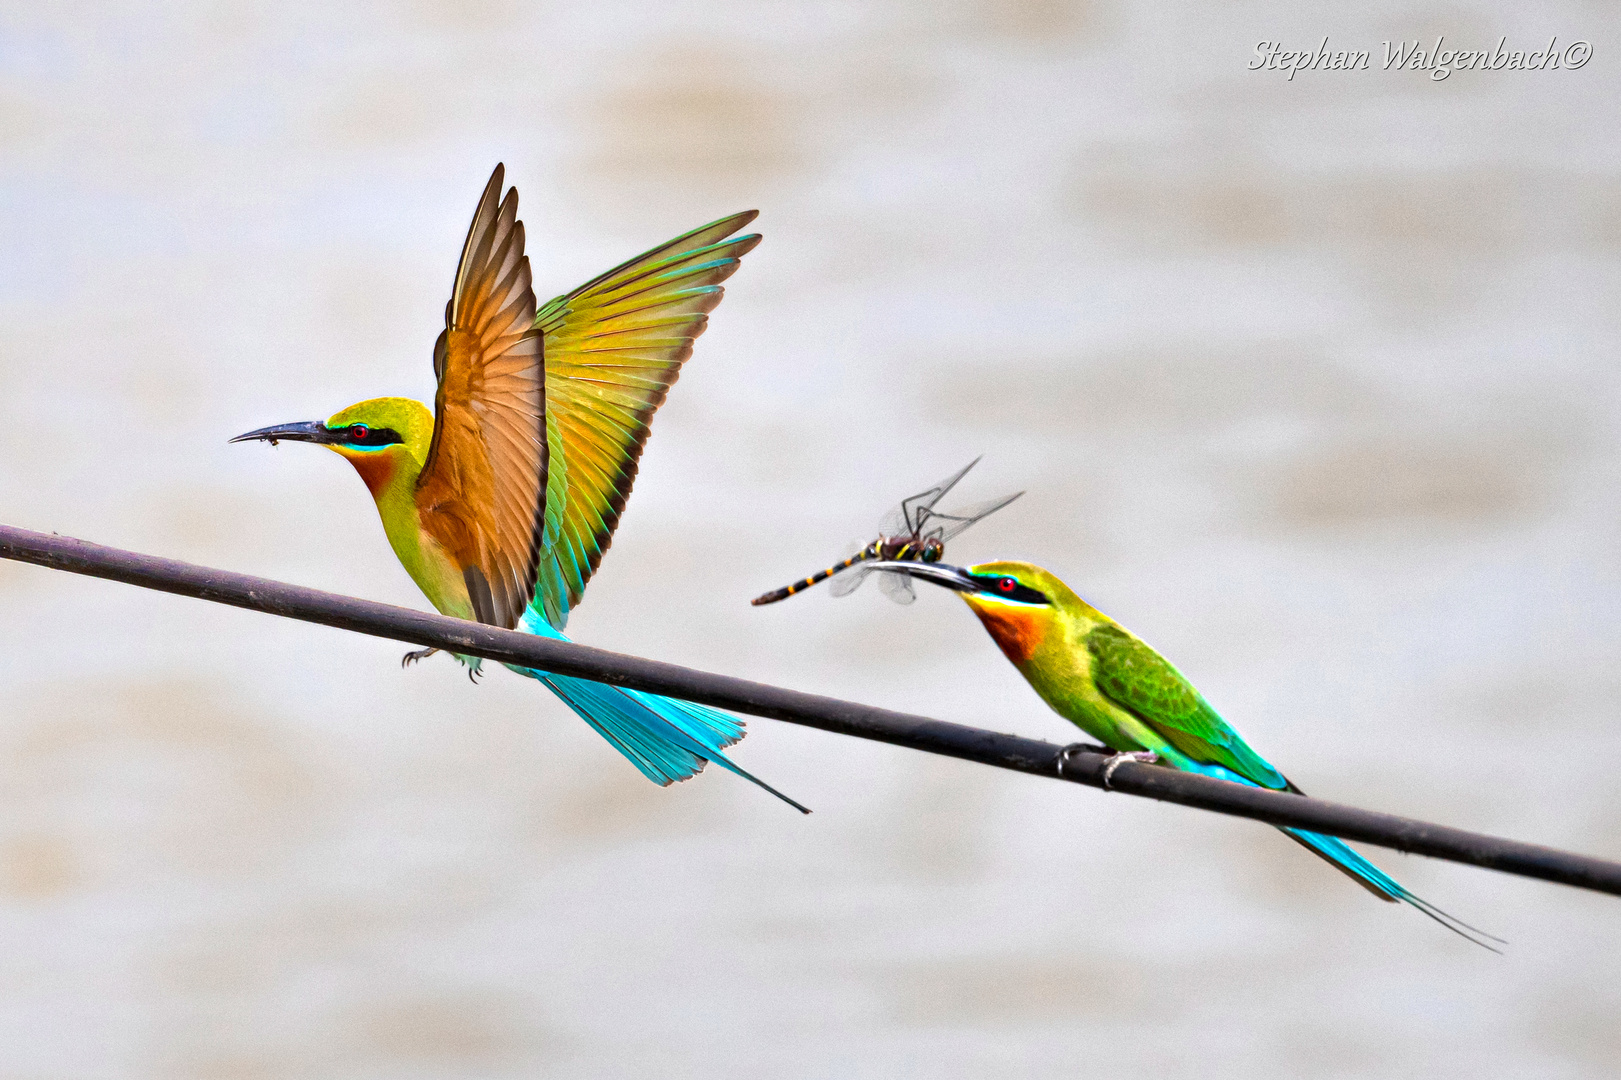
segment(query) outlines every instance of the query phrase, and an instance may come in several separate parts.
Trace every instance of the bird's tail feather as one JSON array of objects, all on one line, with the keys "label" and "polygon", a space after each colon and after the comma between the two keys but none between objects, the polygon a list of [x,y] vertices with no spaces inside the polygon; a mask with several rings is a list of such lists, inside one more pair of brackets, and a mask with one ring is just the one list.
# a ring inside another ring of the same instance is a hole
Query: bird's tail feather
[{"label": "bird's tail feather", "polygon": [[[514,671],[542,682],[652,781],[664,786],[690,778],[711,761],[747,780],[807,815],[810,810],[731,762],[721,749],[737,742],[746,734],[742,721],[707,706],[567,676],[509,665]],[[518,629],[543,637],[567,641],[566,636],[547,621],[543,613],[532,607],[525,614]]]},{"label": "bird's tail feather", "polygon": [[[1467,940],[1495,952],[1502,952],[1487,942],[1506,944],[1503,940],[1469,925],[1416,896],[1350,847],[1345,841],[1330,835],[1279,826],[1280,831],[1328,862],[1379,898],[1393,902],[1403,902]],[[1177,763],[1180,768],[1250,786],[1261,786],[1251,779],[1223,766],[1183,759]],[[1285,791],[1304,796],[1304,792],[1285,779]]]},{"label": "bird's tail feather", "polygon": [[513,669],[542,682],[652,781],[664,786],[692,777],[711,761],[758,786],[802,812],[811,811],[730,761],[720,748],[736,743],[744,733],[743,724],[735,718],[701,705],[585,680],[517,667]]},{"label": "bird's tail feather", "polygon": [[649,707],[669,715],[669,709],[679,713],[682,719],[681,726],[698,739],[717,749],[732,746],[745,736],[745,724],[735,717],[710,707],[682,700],[630,690],[624,691]]},{"label": "bird's tail feather", "polygon": [[1474,943],[1495,952],[1502,952],[1487,941],[1506,944],[1503,940],[1469,925],[1418,897],[1355,851],[1343,840],[1332,836],[1290,828],[1280,827],[1281,831],[1330,863],[1377,896],[1391,902],[1405,902],[1441,925]]},{"label": "bird's tail feather", "polygon": [[543,683],[637,767],[649,779],[663,786],[682,781],[698,773],[707,760],[660,730],[657,719],[632,701],[624,700],[623,692],[616,688],[584,680],[525,669],[523,673]]}]

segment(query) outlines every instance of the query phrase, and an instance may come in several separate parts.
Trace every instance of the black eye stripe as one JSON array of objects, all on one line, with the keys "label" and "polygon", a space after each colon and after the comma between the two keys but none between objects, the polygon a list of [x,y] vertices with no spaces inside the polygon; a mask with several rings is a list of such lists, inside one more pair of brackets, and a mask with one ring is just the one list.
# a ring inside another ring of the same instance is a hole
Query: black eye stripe
[{"label": "black eye stripe", "polygon": [[372,427],[361,422],[334,429],[328,429],[338,442],[345,445],[372,447],[379,447],[394,444],[403,443],[403,439],[395,430],[388,428]]},{"label": "black eye stripe", "polygon": [[1052,602],[1040,591],[1027,587],[1008,575],[971,575],[972,579],[981,587],[982,591],[996,597],[1028,604],[1048,605]]}]

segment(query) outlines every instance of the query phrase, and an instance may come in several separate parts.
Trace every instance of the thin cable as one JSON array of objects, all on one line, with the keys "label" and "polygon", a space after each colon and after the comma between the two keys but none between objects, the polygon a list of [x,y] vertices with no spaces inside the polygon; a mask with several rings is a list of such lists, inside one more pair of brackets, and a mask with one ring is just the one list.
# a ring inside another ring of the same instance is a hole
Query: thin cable
[{"label": "thin cable", "polygon": [[1132,762],[1108,766],[1108,758],[1086,746],[1069,747],[844,701],[427,613],[0,525],[0,557],[411,643],[675,697],[730,710],[1100,788],[1125,793],[1621,896],[1621,864],[1553,849],[1315,799]]}]

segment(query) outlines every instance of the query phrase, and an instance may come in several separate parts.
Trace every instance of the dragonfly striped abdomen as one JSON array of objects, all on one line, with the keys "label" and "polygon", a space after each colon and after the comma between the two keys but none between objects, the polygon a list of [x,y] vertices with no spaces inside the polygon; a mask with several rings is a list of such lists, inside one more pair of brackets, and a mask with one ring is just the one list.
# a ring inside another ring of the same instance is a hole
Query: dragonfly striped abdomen
[{"label": "dragonfly striped abdomen", "polygon": [[[753,599],[750,604],[757,606],[776,602],[787,598],[804,589],[811,587],[864,561],[914,561],[933,562],[941,558],[944,550],[943,543],[932,538],[919,542],[907,537],[898,539],[883,538],[868,545],[855,555],[795,583],[769,592]],[[856,587],[862,579],[858,576],[850,587],[835,595],[845,595]]]},{"label": "dragonfly striped abdomen", "polygon": [[874,542],[856,554],[834,565],[794,583],[758,596],[751,601],[751,605],[758,606],[776,602],[787,598],[802,590],[813,586],[863,561],[876,558],[880,546],[878,542]]},{"label": "dragonfly striped abdomen", "polygon": [[[979,520],[1012,502],[1020,493],[982,503],[950,514],[934,511],[935,504],[978,462],[978,457],[949,478],[905,500],[881,520],[878,538],[844,561],[794,583],[754,598],[751,603],[757,606],[777,602],[855,567],[854,573],[838,577],[829,590],[836,596],[846,595],[858,588],[871,571],[860,564],[870,562],[935,562],[943,556],[945,543]],[[916,597],[909,578],[896,574],[882,574],[879,587],[896,603],[909,603]]]}]

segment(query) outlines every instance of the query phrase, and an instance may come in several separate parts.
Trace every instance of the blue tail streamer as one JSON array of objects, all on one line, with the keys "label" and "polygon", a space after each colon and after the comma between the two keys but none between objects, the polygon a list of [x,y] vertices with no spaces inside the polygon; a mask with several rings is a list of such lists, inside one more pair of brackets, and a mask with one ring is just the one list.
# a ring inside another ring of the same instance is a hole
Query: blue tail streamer
[{"label": "blue tail streamer", "polygon": [[[1463,938],[1494,952],[1502,952],[1487,941],[1506,944],[1503,940],[1468,924],[1429,903],[1408,890],[1337,837],[1278,825],[1279,830],[1331,863],[1376,895],[1388,901],[1405,903]],[[1250,786],[1262,786],[1222,766],[1194,761],[1178,755],[1166,754],[1179,768]],[[1291,785],[1289,790],[1302,794]]]},{"label": "blue tail streamer", "polygon": [[[692,777],[710,761],[758,786],[805,814],[810,810],[733,763],[721,750],[739,741],[745,733],[743,722],[727,714],[700,704],[534,669],[508,665],[512,670],[544,684],[653,782],[664,786]],[[532,610],[526,614],[519,628],[538,636],[569,640]]]}]

